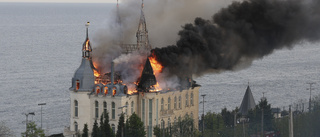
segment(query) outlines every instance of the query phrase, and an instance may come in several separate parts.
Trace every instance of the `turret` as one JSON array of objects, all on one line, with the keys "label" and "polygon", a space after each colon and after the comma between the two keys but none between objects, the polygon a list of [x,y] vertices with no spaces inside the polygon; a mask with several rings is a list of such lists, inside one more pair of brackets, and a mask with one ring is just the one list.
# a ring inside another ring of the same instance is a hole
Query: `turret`
[{"label": "turret", "polygon": [[91,47],[90,41],[88,35],[88,28],[90,23],[88,21],[86,25],[85,24],[86,28],[86,39],[84,43],[83,42],[82,53],[82,57],[84,58],[91,59],[92,48]]},{"label": "turret", "polygon": [[77,70],[76,71],[72,79],[72,87],[69,89],[72,91],[76,91],[74,92],[81,91],[91,92],[94,86],[94,81],[95,79],[93,70],[94,68],[92,64],[91,55],[92,50],[88,36],[88,31],[89,21],[86,25],[86,39],[83,45],[82,50],[82,59],[81,64]]},{"label": "turret", "polygon": [[142,0],[141,11],[141,12],[138,28],[137,33],[136,31],[137,43],[138,49],[142,49],[151,50],[151,45],[150,47],[148,36],[148,31],[146,26],[146,22],[143,9],[144,9],[144,5],[143,0]]}]

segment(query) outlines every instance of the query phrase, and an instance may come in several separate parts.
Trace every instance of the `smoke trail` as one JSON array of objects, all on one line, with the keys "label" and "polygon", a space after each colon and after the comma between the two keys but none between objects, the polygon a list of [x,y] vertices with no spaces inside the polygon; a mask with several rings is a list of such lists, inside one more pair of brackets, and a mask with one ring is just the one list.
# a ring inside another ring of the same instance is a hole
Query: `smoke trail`
[{"label": "smoke trail", "polygon": [[205,20],[201,18],[196,18],[193,24],[188,24],[184,25],[179,33],[180,38],[175,45],[162,48],[157,48],[151,51],[156,54],[158,60],[171,75],[183,76],[193,74],[198,76],[210,72],[218,72],[228,70],[234,70],[249,66],[254,59],[262,58],[263,56],[271,54],[275,49],[290,48],[294,45],[306,41],[315,42],[319,40],[320,36],[320,10],[318,9],[320,2],[316,1],[284,0],[247,0],[242,2],[234,2],[226,8],[222,9],[212,17],[212,20]]},{"label": "smoke trail", "polygon": [[[136,39],[135,34],[138,28],[138,24],[140,15],[141,1],[125,0],[120,0],[121,2],[119,6],[119,12],[121,23],[120,25],[118,21],[116,5],[110,14],[106,16],[106,21],[105,28],[101,28],[94,36],[92,40],[93,48],[93,60],[100,73],[102,74],[110,72],[110,67],[111,60],[115,60],[115,70],[121,73],[124,83],[127,84],[135,82],[139,77],[144,63],[147,56],[146,54],[136,53],[128,55],[121,55],[122,50],[117,42],[121,41],[125,44],[136,44]],[[190,0],[144,0],[145,6],[144,8],[147,25],[149,32],[149,37],[152,47],[162,47],[169,44],[174,44],[178,37],[177,34],[182,24],[193,21],[191,20],[200,15],[205,18],[209,18],[213,12],[217,12],[220,7],[230,4],[232,0],[226,0],[222,1],[218,0],[196,0],[198,1]],[[166,87],[177,87],[177,78],[172,78],[168,79],[166,74],[165,74],[157,78],[160,85],[166,85]],[[193,10],[190,10],[191,6]]]}]

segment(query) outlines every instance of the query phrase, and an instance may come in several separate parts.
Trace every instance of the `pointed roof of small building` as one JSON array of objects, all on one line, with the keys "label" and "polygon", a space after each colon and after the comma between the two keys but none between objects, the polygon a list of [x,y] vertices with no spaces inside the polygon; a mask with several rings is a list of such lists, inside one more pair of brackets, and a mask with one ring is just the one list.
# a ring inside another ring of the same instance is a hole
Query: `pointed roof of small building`
[{"label": "pointed roof of small building", "polygon": [[246,92],[244,96],[240,107],[239,112],[240,113],[243,115],[247,115],[249,110],[253,109],[253,107],[254,109],[256,105],[254,100],[249,84],[246,90]]},{"label": "pointed roof of small building", "polygon": [[148,92],[148,91],[151,87],[157,83],[156,80],[155,76],[153,72],[153,69],[150,62],[149,58],[147,58],[144,68],[137,87],[138,89],[138,91]]}]

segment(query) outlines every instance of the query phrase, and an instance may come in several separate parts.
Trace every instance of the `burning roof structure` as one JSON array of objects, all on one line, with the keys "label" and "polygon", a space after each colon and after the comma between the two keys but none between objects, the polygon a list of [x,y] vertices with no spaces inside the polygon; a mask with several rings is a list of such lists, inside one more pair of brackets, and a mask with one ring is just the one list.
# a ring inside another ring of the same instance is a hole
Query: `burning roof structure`
[{"label": "burning roof structure", "polygon": [[137,88],[138,91],[149,92],[150,89],[155,87],[152,87],[157,83],[156,80],[156,78],[153,72],[152,65],[151,67],[150,60],[147,58],[144,68],[141,75],[140,79],[138,83]]}]

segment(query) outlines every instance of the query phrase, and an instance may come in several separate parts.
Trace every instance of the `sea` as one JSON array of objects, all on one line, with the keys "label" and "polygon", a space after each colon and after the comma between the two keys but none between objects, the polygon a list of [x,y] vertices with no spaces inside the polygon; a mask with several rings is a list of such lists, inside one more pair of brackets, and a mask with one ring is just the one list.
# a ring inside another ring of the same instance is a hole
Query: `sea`
[{"label": "sea", "polygon": [[[81,60],[81,47],[85,39],[85,29],[84,25],[87,21],[91,21],[90,34],[94,34],[96,30],[103,28],[108,19],[107,15],[116,4],[88,4],[66,3],[0,3],[0,95],[0,122],[3,122],[12,131],[15,136],[21,136],[21,132],[25,131],[26,114],[33,112],[36,115],[28,115],[28,120],[33,120],[39,127],[41,124],[41,108],[42,106],[42,126],[47,135],[59,133],[63,132],[64,128],[69,126],[70,108],[70,102],[69,89],[74,72],[79,67]],[[274,53],[261,59],[257,59],[248,67],[240,70],[209,74],[195,78],[196,83],[201,85],[200,95],[206,95],[205,97],[199,96],[199,101],[204,100],[204,108],[199,107],[199,116],[204,112],[219,112],[225,107],[229,110],[239,107],[246,90],[249,84],[256,103],[258,103],[261,97],[266,97],[271,106],[275,108],[288,109],[288,106],[297,102],[307,102],[310,96],[309,85],[306,83],[314,82],[313,89],[311,93],[312,97],[320,94],[320,43],[311,43],[303,41],[290,49],[283,49],[275,51]],[[47,103],[40,107],[38,103]],[[149,28],[149,32],[152,33],[152,28]]]}]

